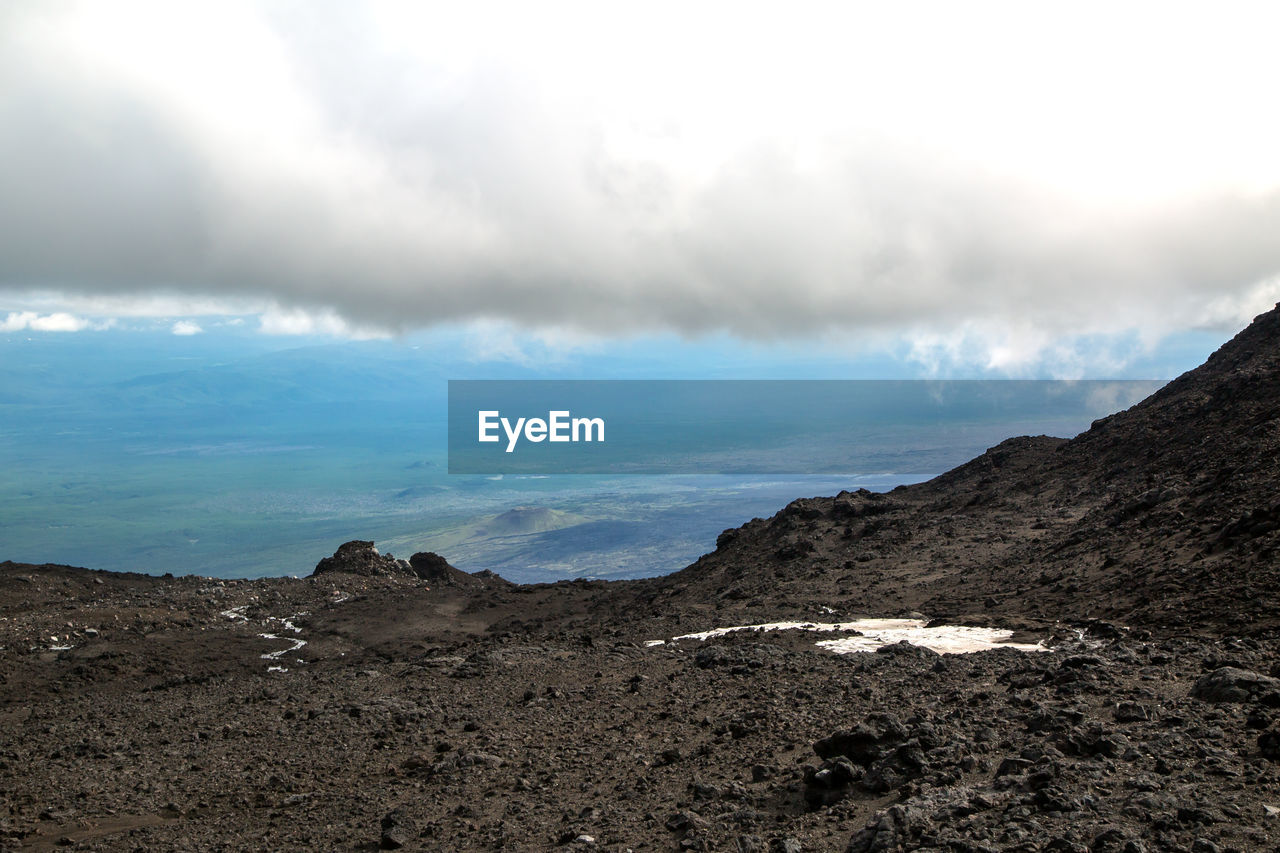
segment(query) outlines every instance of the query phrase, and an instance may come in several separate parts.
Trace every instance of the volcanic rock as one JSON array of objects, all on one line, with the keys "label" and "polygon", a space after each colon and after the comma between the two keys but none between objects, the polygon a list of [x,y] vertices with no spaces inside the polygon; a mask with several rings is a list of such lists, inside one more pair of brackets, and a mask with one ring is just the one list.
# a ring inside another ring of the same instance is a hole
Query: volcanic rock
[{"label": "volcanic rock", "polygon": [[1280,728],[1271,728],[1260,735],[1257,741],[1260,752],[1264,757],[1274,762],[1280,762]]},{"label": "volcanic rock", "polygon": [[845,798],[851,791],[854,784],[862,779],[864,775],[862,768],[856,766],[846,757],[842,755],[824,761],[820,768],[808,768],[805,773],[804,782],[804,798],[811,809],[833,804]]},{"label": "volcanic rock", "polygon": [[442,556],[433,552],[417,552],[409,558],[408,564],[412,574],[434,587],[444,587],[461,590],[472,591],[500,588],[511,588],[513,584],[500,576],[486,569],[471,575],[453,566]]},{"label": "volcanic rock", "polygon": [[894,716],[880,713],[871,715],[852,729],[838,732],[814,743],[813,750],[821,758],[831,758],[843,756],[865,767],[885,757],[910,737],[907,730]]},{"label": "volcanic rock", "polygon": [[1217,669],[1197,680],[1192,690],[1192,695],[1207,702],[1224,703],[1260,703],[1272,706],[1280,706],[1280,680],[1254,672],[1229,666]]},{"label": "volcanic rock", "polygon": [[415,835],[415,831],[412,820],[405,808],[401,806],[387,813],[381,820],[381,827],[380,848],[388,850],[400,849],[408,845]]},{"label": "volcanic rock", "polygon": [[332,556],[323,558],[317,564],[313,572],[313,577],[329,573],[346,573],[371,577],[403,576],[412,574],[406,561],[398,560],[390,555],[381,555],[374,546],[374,541],[352,540],[339,546]]},{"label": "volcanic rock", "polygon": [[445,558],[433,552],[417,552],[408,559],[414,573],[421,579],[439,585],[457,585],[465,579],[470,579],[470,576],[450,565]]}]

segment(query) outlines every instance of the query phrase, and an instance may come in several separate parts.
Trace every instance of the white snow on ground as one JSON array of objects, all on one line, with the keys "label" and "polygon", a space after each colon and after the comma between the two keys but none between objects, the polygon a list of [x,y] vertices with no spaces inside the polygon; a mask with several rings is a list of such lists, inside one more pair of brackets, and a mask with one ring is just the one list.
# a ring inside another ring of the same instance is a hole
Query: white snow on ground
[{"label": "white snow on ground", "polygon": [[263,660],[277,660],[285,654],[295,651],[306,645],[307,641],[295,638],[283,638],[275,634],[269,633],[263,633],[258,635],[261,638],[271,640],[284,640],[292,644],[290,647],[273,652],[260,655]]},{"label": "white snow on ground", "polygon": [[[295,637],[291,638],[285,638],[273,633],[260,633],[259,638],[270,640],[284,640],[290,643],[289,647],[273,652],[260,655],[261,659],[273,661],[277,661],[284,655],[295,651],[306,645],[307,641]],[[263,624],[279,623],[283,628],[296,634],[301,634],[301,629],[292,621],[308,614],[304,612],[287,617],[268,617]],[[245,612],[249,606],[248,604],[222,611],[220,615],[232,621],[248,621]],[[272,665],[267,668],[267,672],[288,672],[288,668],[278,665]],[[303,663],[303,659],[298,659],[298,663]]]},{"label": "white snow on ground", "polygon": [[1041,643],[1015,643],[1010,641],[1013,631],[965,626],[936,626],[931,628],[921,627],[865,632],[860,636],[820,641],[815,644],[838,654],[861,652],[872,652],[883,646],[903,641],[930,649],[941,654],[960,654],[1000,648],[1008,648],[1029,652],[1042,652],[1050,650]]},{"label": "white snow on ground", "polygon": [[[862,619],[849,622],[831,623],[807,622],[779,622],[720,628],[673,637],[672,641],[692,639],[701,641],[739,631],[803,630],[817,632],[857,632],[857,636],[820,641],[815,644],[836,653],[872,652],[881,647],[903,641],[944,654],[966,653],[999,648],[1011,648],[1028,652],[1049,651],[1042,643],[1010,643],[1013,631],[965,626],[940,626],[928,627],[923,619]],[[651,640],[644,645],[651,647],[665,644],[664,640]]]},{"label": "white snow on ground", "polygon": [[[260,659],[276,662],[267,667],[267,672],[286,673],[290,670],[279,663],[283,656],[297,651],[308,643],[297,636],[283,637],[275,633],[260,633],[257,637],[267,640],[278,640],[290,643],[288,647],[260,655]],[[308,612],[300,612],[287,617],[268,616],[263,622],[263,626],[278,625],[284,630],[296,635],[302,634],[302,629],[294,621],[309,615]],[[250,605],[244,605],[223,611],[220,615],[232,621],[249,621],[245,613]],[[339,604],[349,600],[352,596],[345,592],[333,590],[329,604]],[[303,658],[295,658],[297,663],[302,664],[306,662]]]},{"label": "white snow on ground", "polygon": [[289,617],[268,617],[265,622],[278,622],[287,630],[297,633],[301,633],[301,629],[294,624],[293,620],[309,615],[307,612],[302,612]]},{"label": "white snow on ground", "polygon": [[705,640],[735,632],[744,631],[804,630],[819,632],[879,631],[914,628],[923,628],[926,623],[922,620],[910,619],[864,619],[848,622],[826,623],[808,621],[785,621],[752,625],[724,627],[674,637],[672,641],[690,639]]}]

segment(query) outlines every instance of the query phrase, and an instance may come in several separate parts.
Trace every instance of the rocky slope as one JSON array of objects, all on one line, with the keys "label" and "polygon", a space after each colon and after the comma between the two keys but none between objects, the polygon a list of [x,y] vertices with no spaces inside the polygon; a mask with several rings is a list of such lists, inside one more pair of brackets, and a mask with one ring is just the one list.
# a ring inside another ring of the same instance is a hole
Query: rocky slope
[{"label": "rocky slope", "polygon": [[[994,851],[1089,853],[1280,850],[1280,642],[1276,619],[1278,312],[1267,313],[1196,371],[1075,439],[1015,438],[932,482],[892,491],[807,499],[721,536],[715,551],[675,576],[644,581],[512,585],[493,575],[466,575],[431,553],[400,562],[365,542],[346,543],[310,577],[235,581],[112,574],[67,567],[0,563],[0,850],[415,850]],[[829,622],[915,612],[956,622],[1007,626],[1045,651],[992,650],[944,657],[914,645],[886,645],[876,653],[835,655],[804,631],[738,632],[705,640],[672,638],[719,625],[788,620]]]},{"label": "rocky slope", "polygon": [[1106,617],[1133,624],[1201,629],[1219,627],[1250,634],[1280,626],[1280,469],[1274,464],[1280,449],[1280,309],[1263,314],[1206,362],[1131,409],[1096,422],[1091,429],[1070,441],[1045,437],[1010,439],[972,461],[929,482],[878,495],[864,492],[796,501],[770,520],[758,520],[722,535],[716,550],[694,565],[659,582],[655,600],[717,601],[734,610],[779,599],[876,610],[910,607],[940,616],[1064,619]]},{"label": "rocky slope", "polygon": [[[1280,748],[1276,638],[1163,638],[1101,624],[1044,636],[1053,650],[1038,653],[998,650],[946,657],[909,645],[845,657],[821,650],[802,632],[743,633],[646,646],[671,626],[650,620],[592,620],[592,599],[604,590],[572,584],[453,594],[414,579],[325,574],[313,578],[226,582],[105,575],[72,568],[0,565],[0,849],[171,850],[417,850],[1040,851],[1274,850],[1280,842]],[[515,614],[571,611],[584,621],[574,632],[491,630]]]}]

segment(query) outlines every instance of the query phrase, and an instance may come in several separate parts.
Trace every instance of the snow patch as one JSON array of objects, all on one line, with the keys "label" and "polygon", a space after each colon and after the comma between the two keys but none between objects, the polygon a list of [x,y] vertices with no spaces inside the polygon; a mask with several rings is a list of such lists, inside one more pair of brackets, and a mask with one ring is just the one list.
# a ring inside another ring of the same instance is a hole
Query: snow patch
[{"label": "snow patch", "polygon": [[[1012,643],[1013,631],[999,629],[948,625],[928,627],[924,619],[862,619],[849,622],[832,623],[788,621],[719,628],[677,636],[671,640],[705,640],[741,631],[801,630],[826,633],[854,632],[856,636],[819,641],[815,644],[838,654],[873,652],[883,646],[905,641],[913,645],[921,646],[942,654],[960,654],[1000,648],[1009,648],[1030,652],[1049,651],[1042,643]],[[644,644],[650,647],[663,645],[666,641],[653,639]]]},{"label": "snow patch", "polygon": [[287,617],[267,617],[266,623],[279,622],[284,629],[297,633],[301,633],[301,629],[294,624],[293,620],[309,615],[306,611]]},{"label": "snow patch", "polygon": [[914,627],[865,632],[860,636],[820,641],[815,645],[839,654],[873,652],[883,646],[905,641],[913,645],[925,647],[941,654],[961,654],[1001,648],[1008,648],[1028,652],[1042,652],[1050,650],[1041,643],[1016,643],[1011,641],[1014,631],[966,626],[936,626],[931,628]]},{"label": "snow patch", "polygon": [[307,644],[307,641],[296,638],[284,638],[272,633],[263,633],[258,635],[260,638],[270,640],[284,640],[291,643],[290,647],[273,652],[260,655],[261,659],[268,660],[277,660],[285,654],[298,650]]}]

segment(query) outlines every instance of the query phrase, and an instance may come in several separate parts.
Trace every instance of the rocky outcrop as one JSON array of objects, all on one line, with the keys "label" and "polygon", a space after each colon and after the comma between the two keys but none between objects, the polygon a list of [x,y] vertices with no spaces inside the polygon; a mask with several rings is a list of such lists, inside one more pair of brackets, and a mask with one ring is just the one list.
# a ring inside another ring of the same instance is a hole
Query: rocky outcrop
[{"label": "rocky outcrop", "polygon": [[311,576],[333,573],[345,573],[369,577],[393,577],[416,578],[433,587],[444,587],[467,591],[512,587],[510,582],[487,570],[472,575],[449,564],[446,558],[433,552],[416,552],[409,560],[399,559],[390,554],[380,554],[371,540],[352,540],[341,545],[332,556],[320,559]]},{"label": "rocky outcrop", "polygon": [[448,582],[456,574],[466,574],[450,565],[445,558],[433,552],[417,552],[409,558],[410,567],[419,578],[439,584]]},{"label": "rocky outcrop", "polygon": [[378,552],[373,541],[361,540],[352,540],[341,545],[332,556],[321,559],[317,564],[313,572],[313,576],[339,572],[371,577],[408,576],[415,574],[408,561],[398,560],[389,554],[383,555]]},{"label": "rocky outcrop", "polygon": [[461,570],[453,566],[442,556],[433,552],[419,552],[412,555],[409,560],[409,565],[413,574],[434,587],[447,587],[468,590],[482,589],[488,585],[484,579]]}]

